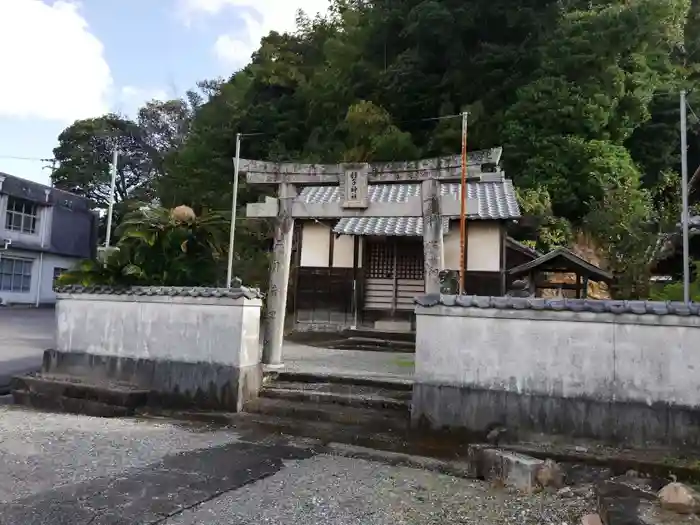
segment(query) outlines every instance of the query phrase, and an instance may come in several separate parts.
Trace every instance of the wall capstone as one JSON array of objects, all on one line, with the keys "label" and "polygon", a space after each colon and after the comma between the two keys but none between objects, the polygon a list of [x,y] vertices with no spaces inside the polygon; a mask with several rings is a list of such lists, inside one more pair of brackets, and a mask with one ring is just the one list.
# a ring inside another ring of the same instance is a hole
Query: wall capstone
[{"label": "wall capstone", "polygon": [[414,303],[422,307],[442,306],[468,308],[512,310],[561,311],[643,315],[648,314],[653,315],[700,316],[700,303],[687,303],[671,301],[633,301],[611,300],[577,299],[560,299],[482,296],[468,295],[451,295],[430,294],[416,297]]},{"label": "wall capstone", "polygon": [[252,299],[262,299],[263,295],[258,289],[241,286],[241,281],[233,280],[233,288],[195,287],[142,286],[125,287],[101,285],[93,286],[67,285],[55,287],[55,292],[61,294],[82,294],[105,295],[150,296],[164,296],[207,297],[237,299],[241,298]]}]

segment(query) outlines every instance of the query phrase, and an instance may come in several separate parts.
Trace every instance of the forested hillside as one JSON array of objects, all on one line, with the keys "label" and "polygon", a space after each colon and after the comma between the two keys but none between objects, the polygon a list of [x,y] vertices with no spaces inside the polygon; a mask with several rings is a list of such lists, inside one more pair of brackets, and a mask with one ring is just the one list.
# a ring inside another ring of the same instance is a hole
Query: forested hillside
[{"label": "forested hillside", "polygon": [[[297,34],[267,35],[249,65],[223,82],[206,81],[185,100],[148,104],[134,122],[114,115],[75,123],[61,135],[55,155],[61,166],[53,175],[56,185],[86,193],[103,203],[111,147],[117,140],[124,153],[120,173],[119,201],[159,198],[164,205],[190,204],[196,208],[225,209],[230,205],[235,133],[256,134],[243,139],[242,156],[249,158],[322,162],[400,160],[460,152],[460,119],[447,117],[469,110],[469,150],[503,145],[505,173],[516,182],[528,220],[511,232],[519,239],[535,241],[542,249],[584,238],[612,270],[622,276],[620,295],[643,295],[650,265],[659,248],[658,235],[672,227],[679,218],[679,89],[690,89],[689,104],[700,108],[700,92],[692,91],[700,66],[700,0],[374,0],[334,0],[328,18],[312,20],[300,15]],[[243,223],[237,242],[241,260],[254,260],[265,235],[264,225]],[[700,125],[691,113],[689,132],[691,174],[700,163]],[[241,185],[240,206],[259,198],[258,189]]]}]

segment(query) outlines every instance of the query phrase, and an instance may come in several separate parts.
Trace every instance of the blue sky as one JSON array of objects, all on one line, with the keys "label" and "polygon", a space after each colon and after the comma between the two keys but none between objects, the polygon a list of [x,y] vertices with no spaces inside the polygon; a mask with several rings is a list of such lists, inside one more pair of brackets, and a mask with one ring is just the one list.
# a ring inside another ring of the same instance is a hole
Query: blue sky
[{"label": "blue sky", "polygon": [[147,100],[179,97],[199,80],[229,75],[246,63],[262,36],[273,29],[281,31],[293,29],[296,10],[300,8],[312,15],[327,8],[326,0],[0,0],[0,72],[3,80],[0,84],[0,171],[46,183],[49,176],[48,163],[37,159],[49,159],[60,132],[76,119],[97,116],[109,111],[116,111],[130,115]]}]

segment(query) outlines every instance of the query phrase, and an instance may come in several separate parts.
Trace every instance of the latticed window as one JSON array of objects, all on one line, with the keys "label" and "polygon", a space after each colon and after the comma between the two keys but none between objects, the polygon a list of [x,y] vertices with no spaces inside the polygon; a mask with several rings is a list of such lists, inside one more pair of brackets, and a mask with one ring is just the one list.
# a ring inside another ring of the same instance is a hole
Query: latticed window
[{"label": "latticed window", "polygon": [[0,255],[0,291],[25,293],[30,291],[31,286],[32,268],[33,260],[14,258]]},{"label": "latticed window", "polygon": [[8,200],[5,226],[7,230],[30,234],[36,233],[38,220],[38,208],[37,204],[27,200],[11,197]]}]

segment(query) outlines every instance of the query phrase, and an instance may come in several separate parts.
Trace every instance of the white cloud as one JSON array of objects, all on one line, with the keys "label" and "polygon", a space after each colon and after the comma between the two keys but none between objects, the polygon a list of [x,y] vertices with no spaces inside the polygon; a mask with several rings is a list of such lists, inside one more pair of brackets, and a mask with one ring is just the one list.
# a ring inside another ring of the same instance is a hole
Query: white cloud
[{"label": "white cloud", "polygon": [[37,118],[67,122],[100,114],[109,110],[109,97],[112,84],[111,72],[103,54],[103,46],[99,39],[92,34],[76,3],[64,0],[56,0],[49,4],[38,0],[0,0],[0,70],[2,77],[0,84],[0,117]]},{"label": "white cloud", "polygon": [[180,0],[180,15],[188,26],[198,17],[205,16],[209,17],[218,15],[226,10],[237,11],[244,22],[245,28],[239,31],[223,34],[218,37],[214,46],[214,53],[228,66],[241,67],[249,61],[252,54],[259,46],[260,39],[272,30],[280,32],[290,31],[295,28],[297,10],[301,9],[308,15],[312,17],[319,13],[326,13],[329,5],[328,0],[239,0]]},{"label": "white cloud", "polygon": [[163,101],[171,98],[166,90],[159,88],[141,88],[134,86],[129,85],[122,87],[121,92],[120,101],[126,103],[131,103],[135,102],[139,104],[155,100]]},{"label": "white cloud", "polygon": [[146,88],[128,85],[121,88],[113,109],[118,113],[133,117],[137,114],[138,110],[148,102],[153,100],[164,101],[172,98],[167,91],[161,88]]}]

